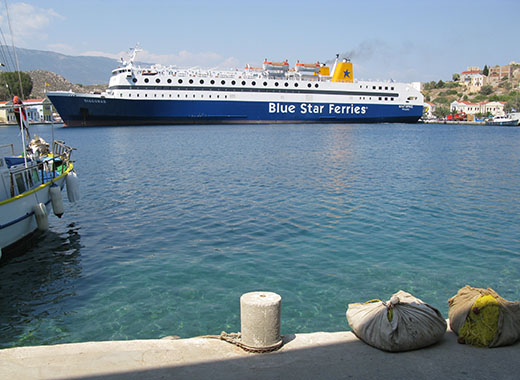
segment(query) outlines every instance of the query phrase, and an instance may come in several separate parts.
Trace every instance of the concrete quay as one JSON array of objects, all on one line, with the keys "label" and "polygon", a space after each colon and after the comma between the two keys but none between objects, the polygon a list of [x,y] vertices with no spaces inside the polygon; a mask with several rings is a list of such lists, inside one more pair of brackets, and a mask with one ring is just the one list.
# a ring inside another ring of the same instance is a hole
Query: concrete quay
[{"label": "concrete quay", "polygon": [[236,346],[222,340],[203,338],[92,342],[30,347],[21,347],[0,350],[0,379],[203,379],[390,379],[494,379],[517,379],[520,375],[520,343],[510,346],[491,349],[474,347],[458,344],[456,335],[449,330],[440,342],[424,349],[399,353],[383,352],[364,343],[351,332],[321,332],[283,336],[284,344],[278,351],[261,354],[248,353]]}]

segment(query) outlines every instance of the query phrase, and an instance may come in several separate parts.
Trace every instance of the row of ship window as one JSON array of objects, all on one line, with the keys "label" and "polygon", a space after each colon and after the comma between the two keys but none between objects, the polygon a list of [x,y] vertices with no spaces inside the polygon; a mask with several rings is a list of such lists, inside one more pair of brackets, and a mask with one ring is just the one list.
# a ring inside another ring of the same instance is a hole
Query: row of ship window
[{"label": "row of ship window", "polygon": [[[372,86],[372,90],[383,90],[383,87],[383,86]],[[384,90],[389,90],[393,91],[394,87],[385,86]],[[183,84],[183,79],[178,78],[177,83],[179,84]],[[168,78],[167,81],[168,85],[172,83],[172,79]],[[194,83],[194,79],[189,79],[188,83],[192,84]],[[216,83],[215,80],[210,80],[209,83],[213,85]],[[226,85],[226,80],[221,80],[221,85]],[[198,82],[202,85],[206,82],[202,79]],[[251,81],[251,85],[254,86],[257,84],[256,81]],[[156,78],[155,82],[160,83],[162,79]],[[298,87],[300,83],[295,82],[293,87]],[[145,78],[144,81],[145,83],[149,83],[149,78]],[[237,81],[233,80],[231,82],[232,85],[236,85]],[[316,89],[320,86],[317,82],[314,85]],[[247,82],[246,81],[242,81],[241,84],[246,86]],[[267,87],[268,83],[264,81],[262,85]],[[285,81],[284,86],[289,87],[289,83]],[[308,82],[307,87],[312,88],[312,84]],[[279,82],[275,82],[274,85],[279,87]],[[133,82],[135,83],[137,82],[137,78],[133,78]],[[364,87],[369,88],[369,86],[367,85]],[[363,88],[362,84],[359,88]]]},{"label": "row of ship window", "polygon": [[[383,90],[383,86],[372,86],[372,89],[375,90]],[[393,86],[389,88],[387,85],[386,87],[385,85],[384,90],[388,90],[390,89],[392,92],[394,89],[394,87]],[[369,87],[367,84],[366,86],[367,90]],[[362,84],[361,86],[360,84],[360,88],[363,88]]]},{"label": "row of ship window", "polygon": [[[183,84],[183,79],[178,79],[177,82],[179,84]],[[230,85],[235,85],[238,83],[234,80],[232,80]],[[249,83],[253,86],[256,86],[256,81],[252,81]],[[216,83],[215,80],[210,80],[209,83],[213,85]],[[188,83],[193,84],[194,80],[189,78]],[[206,82],[202,79],[198,82],[202,85]],[[157,83],[161,82],[160,78],[156,78],[155,82]],[[167,79],[167,83],[171,84],[173,79]],[[221,85],[225,85],[226,81],[221,79]],[[289,82],[285,82],[283,86],[287,87],[289,86]],[[317,88],[319,87],[319,83],[315,83],[313,87]],[[145,83],[149,83],[149,78],[145,78],[144,81]],[[247,82],[246,81],[242,81],[241,84],[246,86]],[[268,83],[264,81],[262,85],[267,87]],[[274,85],[279,87],[280,83],[279,82],[275,82]],[[299,83],[295,82],[293,87],[298,87]],[[308,82],[307,87],[311,88],[312,84]],[[135,83],[137,82],[137,78],[133,78],[133,82]]]},{"label": "row of ship window", "polygon": [[[226,99],[228,98],[228,95],[224,95],[223,98]],[[132,97],[132,94],[130,93],[129,92],[128,97]],[[146,93],[145,92],[144,97],[148,97],[148,94]],[[179,98],[182,96],[179,94],[177,94],[177,98]],[[216,95],[216,98],[219,99],[220,97],[220,95]],[[123,93],[120,93],[120,97],[123,97]],[[169,98],[171,98],[173,94],[169,94]],[[139,97],[139,93],[138,94],[137,92],[136,97]],[[185,98],[188,98],[188,96],[186,93]],[[200,95],[201,98],[205,97],[203,96],[205,95]],[[157,97],[157,94],[154,94],[154,97]],[[165,97],[163,93],[162,95],[163,99]],[[196,96],[194,93],[193,98],[197,97]],[[211,96],[213,95],[209,95],[209,98],[213,97]]]},{"label": "row of ship window", "polygon": [[[396,100],[392,97],[379,97],[378,100],[381,101],[384,99],[386,101],[390,100],[391,101],[392,101]],[[366,97],[361,97],[358,99],[362,100],[366,100]],[[224,95],[223,98],[226,99],[228,98],[228,95]],[[216,98],[219,99],[221,95],[216,95]],[[179,94],[177,94],[177,98],[179,98],[182,96]],[[131,92],[130,94],[129,92],[128,97],[132,97],[132,96]],[[147,92],[146,94],[145,92],[144,97],[148,97],[148,96]],[[201,93],[200,98],[201,98],[205,97]],[[123,97],[123,93],[120,93],[120,97]],[[139,93],[137,93],[135,97],[139,97]],[[169,98],[171,98],[173,94],[169,94]],[[185,98],[188,98],[188,94],[185,94]],[[197,95],[193,94],[193,98],[197,97],[195,96]],[[207,97],[212,98],[212,94]],[[157,97],[157,94],[154,94],[154,97]],[[165,96],[163,93],[162,95],[163,99]],[[369,100],[373,99],[370,96]]]}]

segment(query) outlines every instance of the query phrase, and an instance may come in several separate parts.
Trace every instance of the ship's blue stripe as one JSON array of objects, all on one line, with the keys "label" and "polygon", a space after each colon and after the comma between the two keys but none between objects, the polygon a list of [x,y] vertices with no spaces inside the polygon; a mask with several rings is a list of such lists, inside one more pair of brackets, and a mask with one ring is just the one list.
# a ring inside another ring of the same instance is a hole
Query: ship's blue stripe
[{"label": "ship's blue stripe", "polygon": [[354,122],[417,121],[424,111],[422,106],[391,104],[328,103],[266,102],[218,100],[207,100],[183,98],[169,100],[157,99],[120,99],[73,96],[56,96],[49,94],[50,98],[66,124],[73,125],[106,123],[111,124],[178,123],[213,122],[217,123],[238,122]]}]

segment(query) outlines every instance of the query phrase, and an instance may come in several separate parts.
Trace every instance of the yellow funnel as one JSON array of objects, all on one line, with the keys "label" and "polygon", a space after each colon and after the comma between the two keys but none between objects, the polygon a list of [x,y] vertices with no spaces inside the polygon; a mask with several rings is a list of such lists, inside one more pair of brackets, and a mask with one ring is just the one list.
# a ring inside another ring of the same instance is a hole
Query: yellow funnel
[{"label": "yellow funnel", "polygon": [[332,80],[334,82],[353,82],[353,67],[352,62],[338,62],[335,69]]}]

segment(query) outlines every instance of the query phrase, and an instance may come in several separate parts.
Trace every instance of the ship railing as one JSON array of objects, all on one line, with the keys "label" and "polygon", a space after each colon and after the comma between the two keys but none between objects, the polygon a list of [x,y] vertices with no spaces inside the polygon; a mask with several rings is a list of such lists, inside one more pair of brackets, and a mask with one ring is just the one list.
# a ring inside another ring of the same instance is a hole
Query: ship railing
[{"label": "ship railing", "polygon": [[[242,79],[272,79],[294,81],[329,82],[332,76],[312,75],[303,75],[300,73],[292,72],[286,73],[288,72],[265,71],[252,73],[245,71],[215,71],[211,72],[194,70],[189,70],[185,71],[177,71],[174,76],[179,77],[215,78]],[[354,82],[358,82],[358,80],[354,78]]]},{"label": "ship railing", "polygon": [[26,191],[31,189],[44,183],[45,173],[44,162],[36,163],[38,162],[29,161],[27,167],[23,166],[18,167],[10,169],[9,173],[10,181],[10,194],[13,198],[15,195],[24,193]]},{"label": "ship railing", "polygon": [[55,140],[54,143],[53,150],[54,154],[54,158],[61,158],[64,162],[64,164],[68,164],[69,161],[73,150],[75,150],[75,148],[73,148],[65,144],[64,141],[59,140]]},{"label": "ship railing", "polygon": [[10,193],[11,197],[18,195],[54,180],[66,171],[69,166],[70,151],[68,152],[64,151],[62,156],[56,156],[50,157],[43,161],[28,161],[27,166],[22,165],[19,167],[12,167],[9,172],[10,182]]}]

